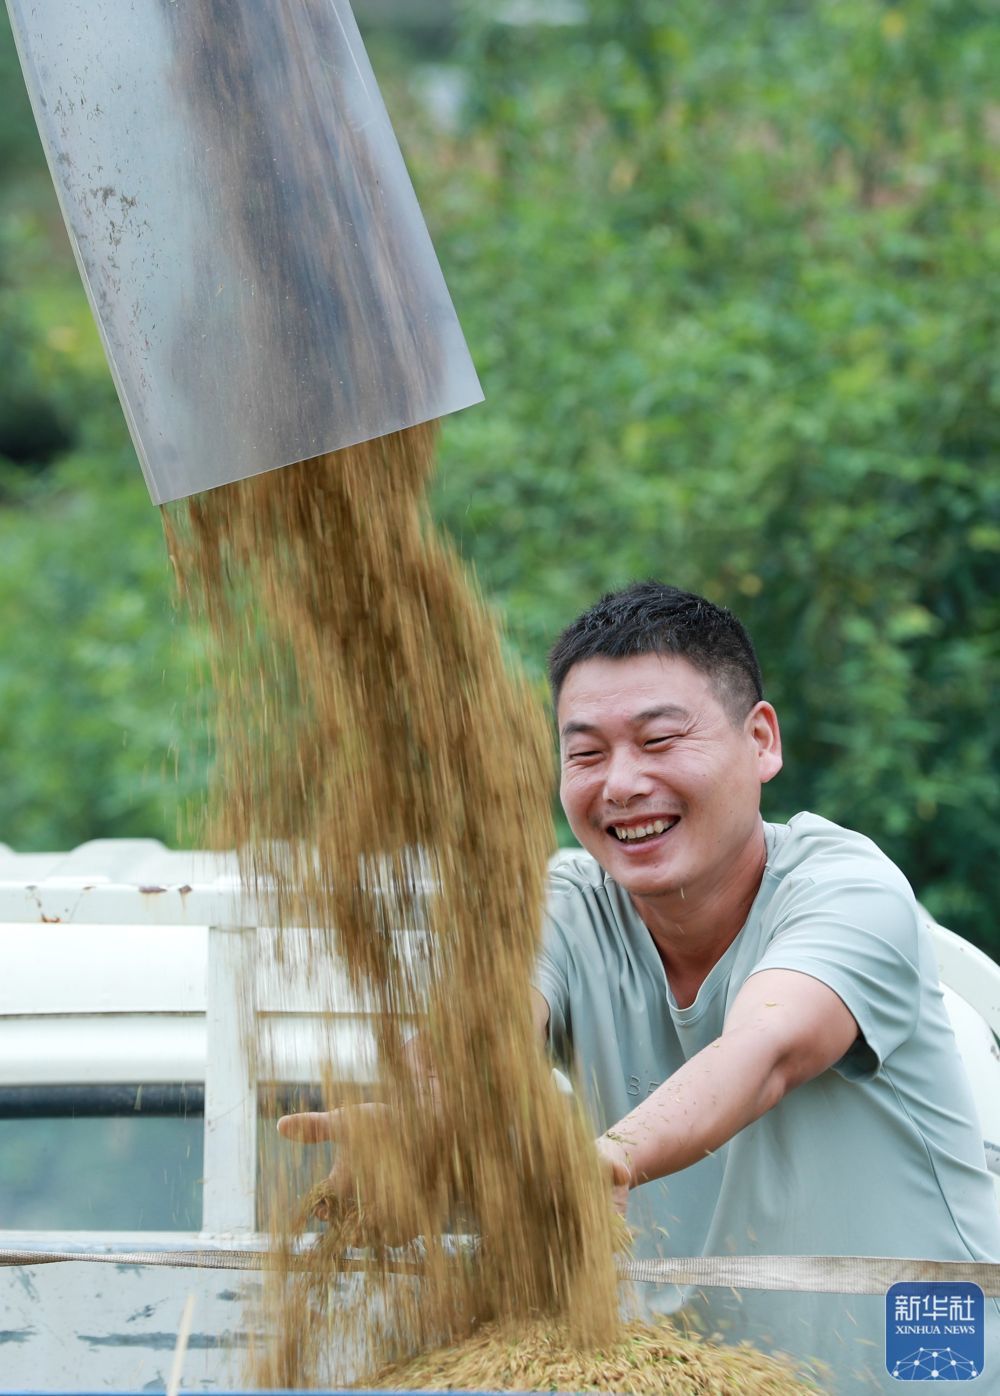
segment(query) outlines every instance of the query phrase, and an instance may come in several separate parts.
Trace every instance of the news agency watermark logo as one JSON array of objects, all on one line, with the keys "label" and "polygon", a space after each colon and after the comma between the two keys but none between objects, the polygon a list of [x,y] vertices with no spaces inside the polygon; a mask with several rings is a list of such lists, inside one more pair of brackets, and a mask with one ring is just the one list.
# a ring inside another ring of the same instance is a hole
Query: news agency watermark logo
[{"label": "news agency watermark logo", "polygon": [[984,1364],[984,1294],[977,1284],[965,1282],[907,1282],[893,1285],[886,1294],[886,1366],[890,1376],[899,1381],[971,1381],[982,1375]]}]

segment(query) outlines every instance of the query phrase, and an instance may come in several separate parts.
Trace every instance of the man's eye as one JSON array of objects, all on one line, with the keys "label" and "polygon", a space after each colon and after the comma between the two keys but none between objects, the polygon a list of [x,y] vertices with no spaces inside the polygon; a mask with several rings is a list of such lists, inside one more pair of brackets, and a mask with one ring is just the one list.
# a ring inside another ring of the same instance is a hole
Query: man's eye
[{"label": "man's eye", "polygon": [[574,760],[591,758],[599,755],[601,753],[596,750],[585,750],[583,751],[574,751],[569,753],[569,759]]},{"label": "man's eye", "polygon": [[668,734],[654,738],[646,739],[645,746],[661,745],[666,743],[673,739]]}]

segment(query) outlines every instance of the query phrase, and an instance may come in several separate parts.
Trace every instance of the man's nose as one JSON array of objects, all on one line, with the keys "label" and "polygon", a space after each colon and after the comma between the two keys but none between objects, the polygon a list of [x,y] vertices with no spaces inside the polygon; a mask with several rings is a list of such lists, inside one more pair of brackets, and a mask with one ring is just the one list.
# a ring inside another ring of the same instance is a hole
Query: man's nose
[{"label": "man's nose", "polygon": [[648,774],[644,772],[640,754],[634,750],[623,749],[611,751],[605,771],[604,798],[611,804],[623,807],[636,798],[650,793],[652,787]]}]

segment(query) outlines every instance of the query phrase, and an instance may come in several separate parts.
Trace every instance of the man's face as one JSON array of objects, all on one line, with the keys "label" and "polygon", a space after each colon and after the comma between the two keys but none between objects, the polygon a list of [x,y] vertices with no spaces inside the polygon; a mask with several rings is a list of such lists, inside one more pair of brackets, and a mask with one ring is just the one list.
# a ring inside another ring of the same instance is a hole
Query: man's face
[{"label": "man's face", "polygon": [[654,654],[619,660],[596,658],[576,664],[566,676],[558,704],[561,756],[561,799],[574,834],[614,880],[635,896],[648,897],[678,892],[693,898],[715,889],[759,835],[760,786],[781,769],[780,738],[773,708],[761,702],[738,725],[722,702],[711,679],[682,658]]}]

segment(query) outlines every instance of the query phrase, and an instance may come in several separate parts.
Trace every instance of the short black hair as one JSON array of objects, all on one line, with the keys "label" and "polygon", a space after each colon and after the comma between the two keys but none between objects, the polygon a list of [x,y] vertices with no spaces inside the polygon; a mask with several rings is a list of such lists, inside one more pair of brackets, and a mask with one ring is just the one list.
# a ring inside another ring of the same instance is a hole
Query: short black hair
[{"label": "short black hair", "polygon": [[711,678],[732,719],[739,722],[764,695],[759,662],[748,632],[736,616],[702,597],[653,580],[634,582],[619,591],[607,593],[565,629],[552,647],[548,660],[549,679],[555,703],[571,667],[592,658],[626,659],[651,653],[680,657]]}]

